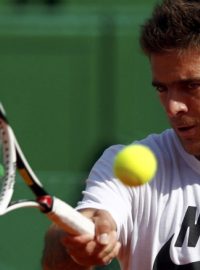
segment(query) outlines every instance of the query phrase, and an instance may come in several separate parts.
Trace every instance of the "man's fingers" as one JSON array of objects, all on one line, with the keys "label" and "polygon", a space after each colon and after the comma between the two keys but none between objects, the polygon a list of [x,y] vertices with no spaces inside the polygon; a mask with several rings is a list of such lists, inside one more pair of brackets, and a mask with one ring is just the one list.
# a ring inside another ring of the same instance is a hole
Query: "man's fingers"
[{"label": "man's fingers", "polygon": [[[121,244],[116,240],[115,241],[116,237],[115,239],[116,236],[112,236],[114,237],[110,239],[110,243],[103,248],[99,251],[99,257],[103,258],[104,257],[105,257],[113,252],[116,248],[117,246],[117,251],[119,246],[120,248]],[[113,233],[114,235],[114,232]]]},{"label": "man's fingers", "polygon": [[107,248],[100,253],[98,257],[99,257],[99,264],[102,265],[106,265],[110,263],[119,253],[119,251],[121,247],[121,243],[119,242],[118,241],[115,245]]},{"label": "man's fingers", "polygon": [[80,235],[76,236],[66,235],[65,236],[61,238],[61,241],[64,246],[67,246],[69,244],[73,244],[82,245],[87,243],[92,240],[94,239],[89,235]]},{"label": "man's fingers", "polygon": [[97,241],[102,245],[107,245],[109,242],[109,234],[107,233],[103,233],[97,236]]},{"label": "man's fingers", "polygon": [[97,211],[97,215],[93,218],[93,220],[96,226],[96,237],[99,244],[104,245],[108,245],[111,239],[111,234],[113,238],[113,232],[117,231],[116,230],[116,225],[112,220],[109,213],[105,211]]}]

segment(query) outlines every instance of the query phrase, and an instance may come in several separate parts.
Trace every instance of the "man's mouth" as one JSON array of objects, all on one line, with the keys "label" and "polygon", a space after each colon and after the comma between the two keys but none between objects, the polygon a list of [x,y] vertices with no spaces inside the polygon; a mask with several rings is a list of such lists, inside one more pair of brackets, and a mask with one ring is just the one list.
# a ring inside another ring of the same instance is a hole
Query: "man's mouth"
[{"label": "man's mouth", "polygon": [[192,125],[194,126],[188,126],[178,127],[178,129],[180,132],[184,132],[194,128],[196,126]]},{"label": "man's mouth", "polygon": [[176,129],[178,133],[181,137],[189,137],[194,135],[196,130],[195,125],[192,125],[188,126],[180,126],[176,128]]}]

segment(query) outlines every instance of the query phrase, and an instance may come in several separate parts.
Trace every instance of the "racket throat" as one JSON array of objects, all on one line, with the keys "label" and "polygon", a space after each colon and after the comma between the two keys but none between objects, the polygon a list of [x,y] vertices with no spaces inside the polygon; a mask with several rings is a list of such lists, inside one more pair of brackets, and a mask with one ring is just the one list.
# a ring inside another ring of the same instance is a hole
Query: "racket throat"
[{"label": "racket throat", "polygon": [[37,199],[38,204],[39,202],[40,207],[40,211],[44,213],[47,213],[52,211],[53,205],[53,197],[49,195],[42,195],[44,196],[39,196]]}]

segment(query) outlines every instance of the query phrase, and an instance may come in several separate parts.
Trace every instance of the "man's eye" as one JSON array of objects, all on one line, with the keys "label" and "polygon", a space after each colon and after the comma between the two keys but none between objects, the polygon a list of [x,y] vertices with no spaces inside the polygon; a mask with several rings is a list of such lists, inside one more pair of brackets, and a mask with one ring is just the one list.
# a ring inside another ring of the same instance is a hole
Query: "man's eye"
[{"label": "man's eye", "polygon": [[167,90],[167,88],[163,86],[159,85],[158,85],[156,86],[155,87],[156,91],[160,93],[166,92]]},{"label": "man's eye", "polygon": [[187,86],[187,88],[191,90],[200,89],[200,82],[195,82],[193,83],[189,83]]}]

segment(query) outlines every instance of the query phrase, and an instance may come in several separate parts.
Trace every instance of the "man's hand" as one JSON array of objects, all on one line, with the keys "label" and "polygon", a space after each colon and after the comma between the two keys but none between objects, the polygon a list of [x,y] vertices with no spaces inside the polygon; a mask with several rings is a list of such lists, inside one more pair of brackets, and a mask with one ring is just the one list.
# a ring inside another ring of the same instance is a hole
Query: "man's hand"
[{"label": "man's hand", "polygon": [[114,258],[118,255],[120,248],[120,244],[117,240],[116,229],[116,225],[112,217],[107,211],[103,210],[90,209],[86,209],[81,211],[84,215],[93,220],[96,229],[95,238],[92,239],[89,235],[72,236],[67,234],[56,226],[55,225],[51,227],[46,236],[45,246],[43,258],[43,270],[65,270],[69,269],[78,270],[89,270],[91,266],[98,265],[105,265],[109,263]]}]

